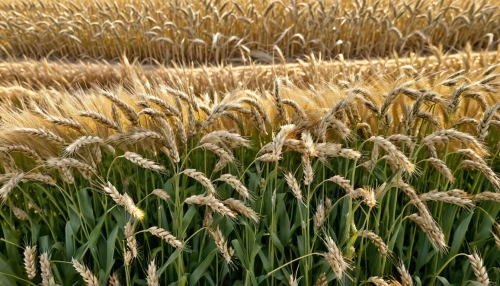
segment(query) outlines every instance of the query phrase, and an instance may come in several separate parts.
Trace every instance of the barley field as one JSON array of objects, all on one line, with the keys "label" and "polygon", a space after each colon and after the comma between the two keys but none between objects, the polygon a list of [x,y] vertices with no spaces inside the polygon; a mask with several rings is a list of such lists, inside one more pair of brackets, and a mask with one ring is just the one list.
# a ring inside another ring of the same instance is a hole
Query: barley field
[{"label": "barley field", "polygon": [[500,278],[500,6],[499,0],[474,1],[384,0],[298,0],[106,1],[0,0],[0,285],[268,285],[404,285],[498,285]]}]

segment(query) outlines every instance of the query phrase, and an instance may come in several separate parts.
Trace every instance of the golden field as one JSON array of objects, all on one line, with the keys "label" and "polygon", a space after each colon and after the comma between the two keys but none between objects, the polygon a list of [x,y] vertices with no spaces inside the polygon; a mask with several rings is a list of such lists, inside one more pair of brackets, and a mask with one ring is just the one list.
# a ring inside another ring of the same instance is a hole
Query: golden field
[{"label": "golden field", "polygon": [[48,0],[18,2],[2,0],[0,10],[0,285],[469,285],[493,285],[500,280],[500,131],[499,3],[495,1],[353,1],[178,1],[55,2]]}]

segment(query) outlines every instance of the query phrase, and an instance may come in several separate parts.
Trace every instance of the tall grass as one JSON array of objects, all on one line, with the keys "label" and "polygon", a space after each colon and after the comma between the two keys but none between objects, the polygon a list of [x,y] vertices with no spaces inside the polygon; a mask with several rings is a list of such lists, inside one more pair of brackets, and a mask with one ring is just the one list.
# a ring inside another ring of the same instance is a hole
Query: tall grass
[{"label": "tall grass", "polygon": [[131,285],[234,285],[323,285],[340,282],[348,285],[398,283],[405,285],[444,285],[474,283],[483,285],[500,280],[498,261],[499,165],[499,122],[496,65],[481,70],[449,72],[431,81],[422,74],[414,74],[391,81],[359,82],[340,84],[317,84],[308,89],[298,89],[277,79],[272,90],[255,91],[238,89],[226,94],[212,94],[202,98],[191,93],[154,84],[81,91],[52,91],[51,96],[29,98],[1,105],[0,150],[4,172],[0,194],[3,204],[0,210],[0,280],[5,284],[42,284]]},{"label": "tall grass", "polygon": [[261,62],[286,61],[304,57],[313,54],[317,57],[333,58],[341,54],[348,58],[386,57],[392,55],[394,51],[401,56],[407,55],[411,52],[428,52],[440,46],[446,51],[452,52],[463,49],[470,42],[474,50],[497,48],[499,17],[498,2],[493,0],[478,4],[474,1],[379,1],[195,1],[140,1],[132,0],[111,2],[103,1],[65,1],[59,2],[43,0],[5,3],[0,10],[1,56],[20,58],[25,57],[36,58],[95,59],[118,60],[123,56],[145,62],[213,64],[240,62],[249,57]]}]

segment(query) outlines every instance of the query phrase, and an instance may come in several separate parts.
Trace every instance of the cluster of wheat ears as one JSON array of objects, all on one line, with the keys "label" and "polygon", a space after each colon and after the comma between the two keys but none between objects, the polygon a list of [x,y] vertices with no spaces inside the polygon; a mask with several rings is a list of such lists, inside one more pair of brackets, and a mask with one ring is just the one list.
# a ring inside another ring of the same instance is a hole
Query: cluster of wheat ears
[{"label": "cluster of wheat ears", "polygon": [[311,1],[255,1],[119,0],[112,2],[32,0],[24,2],[0,1],[0,237],[0,285],[8,285],[366,285],[490,285],[500,280],[500,65],[498,0],[475,1]]},{"label": "cluster of wheat ears", "polygon": [[[3,240],[8,257],[0,257],[9,266],[2,271],[8,281],[13,278],[29,283],[70,285],[78,273],[87,285],[146,283],[151,286],[167,283],[221,284],[228,279],[250,285],[267,281],[271,285],[278,283],[327,285],[329,280],[358,284],[371,282],[380,285],[428,285],[436,283],[463,283],[472,279],[483,286],[490,283],[490,276],[499,277],[497,266],[500,243],[500,226],[496,221],[500,208],[500,179],[493,168],[498,168],[500,125],[497,65],[485,69],[444,73],[430,81],[424,74],[402,75],[393,82],[321,84],[300,90],[284,78],[277,78],[273,90],[256,91],[237,89],[230,93],[198,96],[165,86],[136,81],[133,86],[70,91],[51,91],[50,96],[27,98],[1,105],[0,152],[5,173],[0,176],[4,183],[0,190]],[[17,266],[23,258],[24,270]]]}]

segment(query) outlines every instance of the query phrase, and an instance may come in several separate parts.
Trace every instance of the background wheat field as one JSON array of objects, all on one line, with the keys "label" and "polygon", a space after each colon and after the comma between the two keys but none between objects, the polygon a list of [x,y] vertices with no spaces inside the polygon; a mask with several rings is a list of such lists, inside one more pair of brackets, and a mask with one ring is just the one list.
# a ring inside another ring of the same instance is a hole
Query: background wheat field
[{"label": "background wheat field", "polygon": [[300,0],[104,1],[0,0],[0,285],[268,285],[496,285],[500,280],[500,4],[498,0],[473,1],[385,0]]}]

